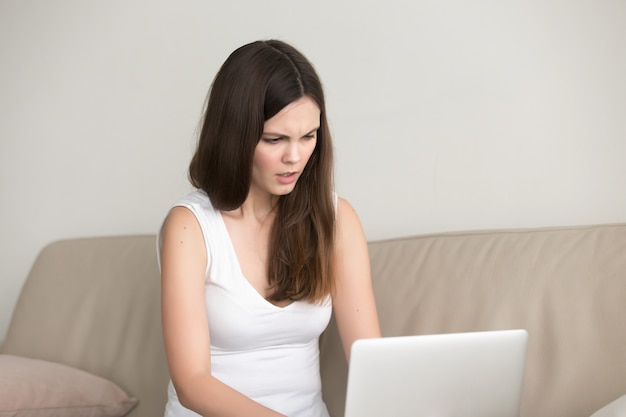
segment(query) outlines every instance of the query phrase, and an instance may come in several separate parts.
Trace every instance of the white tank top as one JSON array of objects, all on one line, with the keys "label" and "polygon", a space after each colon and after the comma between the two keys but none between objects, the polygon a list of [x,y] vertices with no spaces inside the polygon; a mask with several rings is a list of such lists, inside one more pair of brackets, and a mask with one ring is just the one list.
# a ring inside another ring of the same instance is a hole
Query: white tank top
[{"label": "white tank top", "polygon": [[[194,191],[178,201],[174,206],[183,206],[192,211],[198,220],[204,236],[208,259],[205,286],[206,307],[211,339],[211,367],[213,376],[233,388],[256,401],[289,417],[329,417],[321,396],[318,338],[330,320],[332,305],[330,296],[318,305],[303,301],[296,301],[284,307],[278,307],[262,297],[244,276],[221,214],[211,206],[209,198],[203,191]],[[197,416],[197,414],[181,406],[170,380],[165,417]]]}]

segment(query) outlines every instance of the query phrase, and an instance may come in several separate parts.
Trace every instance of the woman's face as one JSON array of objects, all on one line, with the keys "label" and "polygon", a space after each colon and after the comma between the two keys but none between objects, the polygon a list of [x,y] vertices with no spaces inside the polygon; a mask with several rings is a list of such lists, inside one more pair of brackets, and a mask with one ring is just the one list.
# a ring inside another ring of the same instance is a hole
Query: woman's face
[{"label": "woman's face", "polygon": [[286,106],[274,116],[265,122],[262,136],[255,149],[252,168],[251,192],[276,196],[289,194],[294,188],[315,148],[317,140],[317,132],[320,126],[320,110],[315,101],[308,96],[304,96]]}]

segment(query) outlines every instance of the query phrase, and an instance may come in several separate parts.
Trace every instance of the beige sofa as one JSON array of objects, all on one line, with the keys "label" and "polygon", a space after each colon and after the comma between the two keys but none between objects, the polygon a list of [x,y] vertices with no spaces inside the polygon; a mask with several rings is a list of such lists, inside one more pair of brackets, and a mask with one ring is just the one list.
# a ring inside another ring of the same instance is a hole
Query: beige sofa
[{"label": "beige sofa", "polygon": [[[626,224],[577,227],[452,233],[402,238],[369,243],[373,280],[383,334],[387,336],[523,328],[529,331],[529,346],[521,416],[526,417],[581,417],[590,415],[620,397],[601,415],[625,415],[626,383]],[[58,402],[90,397],[86,393],[72,394],[72,390],[90,389],[97,405],[87,413],[88,404],[77,414],[69,405],[64,415],[117,415],[130,409],[130,417],[162,416],[168,377],[161,339],[159,304],[159,277],[156,263],[154,235],[66,240],[52,243],[40,253],[26,282],[16,308],[0,356],[0,416],[31,415],[8,412],[2,403],[23,401],[34,408],[51,397],[45,377],[68,385],[68,393],[51,395]],[[333,323],[321,340],[324,395],[333,417],[342,416],[346,378],[346,366]],[[5,380],[9,378],[19,378],[19,389]],[[2,380],[13,392],[3,396]],[[125,394],[140,401],[135,405]]]}]

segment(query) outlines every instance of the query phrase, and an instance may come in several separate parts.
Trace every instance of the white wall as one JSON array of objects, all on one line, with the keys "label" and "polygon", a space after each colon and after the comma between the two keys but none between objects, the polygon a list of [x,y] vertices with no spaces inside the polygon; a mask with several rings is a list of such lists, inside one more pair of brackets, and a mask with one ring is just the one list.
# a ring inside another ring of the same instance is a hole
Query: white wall
[{"label": "white wall", "polygon": [[218,67],[234,48],[255,39],[277,37],[293,43],[315,63],[325,85],[337,152],[337,190],[358,209],[369,239],[449,230],[581,224],[626,221],[626,78],[626,2],[610,0],[538,1],[463,0],[361,1],[164,1],[0,0],[0,325],[0,340],[4,336],[19,290],[39,249],[51,241],[67,237],[155,232],[171,202],[187,191],[186,170],[205,93]]}]

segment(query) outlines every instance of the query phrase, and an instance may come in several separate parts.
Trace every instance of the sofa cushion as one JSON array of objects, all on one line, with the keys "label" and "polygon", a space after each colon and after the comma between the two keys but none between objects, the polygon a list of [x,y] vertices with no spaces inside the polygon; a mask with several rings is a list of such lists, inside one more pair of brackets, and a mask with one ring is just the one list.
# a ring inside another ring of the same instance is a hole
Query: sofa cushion
[{"label": "sofa cushion", "polygon": [[42,417],[53,416],[108,417],[125,416],[137,403],[137,399],[128,397],[126,393],[116,385],[108,380],[78,369],[56,363],[10,355],[0,355],[0,416],[22,417],[31,416]]},{"label": "sofa cushion", "polygon": [[129,412],[129,417],[150,417],[162,415],[167,399],[167,385],[169,378],[160,322],[160,279],[155,247],[156,237],[151,235],[84,238],[56,241],[45,247],[38,256],[24,285],[16,306],[0,353],[33,358],[66,365],[100,376],[114,383],[140,402]]}]

